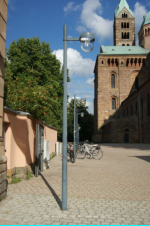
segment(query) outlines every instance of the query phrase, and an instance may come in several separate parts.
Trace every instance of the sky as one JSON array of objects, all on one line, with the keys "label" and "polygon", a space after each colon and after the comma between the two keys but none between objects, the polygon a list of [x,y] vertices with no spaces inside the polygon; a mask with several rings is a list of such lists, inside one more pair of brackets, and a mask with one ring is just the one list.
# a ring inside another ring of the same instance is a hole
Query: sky
[{"label": "sky", "polygon": [[[63,25],[67,25],[67,36],[69,37],[78,38],[82,32],[88,31],[94,33],[95,39],[94,48],[92,52],[88,53],[83,52],[80,47],[80,42],[67,42],[67,66],[69,70],[69,76],[71,80],[68,84],[67,91],[70,99],[74,97],[74,93],[77,98],[86,98],[86,103],[89,108],[89,112],[93,114],[94,88],[94,68],[97,55],[100,51],[100,46],[103,45],[109,46],[113,45],[113,28],[114,12],[120,0],[78,0],[74,1],[64,0],[8,0],[7,34],[6,45],[8,49],[12,41],[16,41],[20,38],[28,38],[39,37],[40,41],[49,42],[51,49],[58,59],[63,63]],[[128,3],[135,17],[136,34],[138,33],[143,20],[143,16],[147,14],[150,10],[150,0],[144,0],[140,1],[132,0],[127,0]],[[136,35],[136,45],[138,45],[138,36]]]}]

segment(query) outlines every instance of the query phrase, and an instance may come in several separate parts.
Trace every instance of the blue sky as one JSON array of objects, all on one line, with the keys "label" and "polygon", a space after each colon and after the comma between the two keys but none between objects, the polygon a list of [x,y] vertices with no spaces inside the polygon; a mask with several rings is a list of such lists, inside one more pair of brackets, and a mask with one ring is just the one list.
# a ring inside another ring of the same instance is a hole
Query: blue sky
[{"label": "blue sky", "polygon": [[[90,113],[93,113],[94,85],[93,81],[94,77],[93,71],[97,55],[100,51],[100,45],[113,45],[113,26],[114,12],[120,0],[78,0],[74,1],[62,0],[8,0],[7,36],[6,45],[8,49],[11,42],[23,37],[26,38],[32,38],[35,36],[40,38],[40,41],[44,41],[49,42],[51,48],[61,62],[63,61],[63,25],[66,24],[68,31],[68,36],[73,37],[79,37],[82,32],[89,31],[95,33],[95,39],[94,50],[89,53],[84,53],[80,47],[80,42],[68,42],[68,64],[67,66],[70,71],[71,82],[68,85],[68,93],[71,99],[75,93],[77,97],[86,98]],[[150,0],[144,0],[140,1],[132,0],[127,0],[128,3],[135,16],[136,32],[137,33],[143,20],[143,16],[150,10]],[[138,39],[136,36],[136,42],[138,46]]]}]

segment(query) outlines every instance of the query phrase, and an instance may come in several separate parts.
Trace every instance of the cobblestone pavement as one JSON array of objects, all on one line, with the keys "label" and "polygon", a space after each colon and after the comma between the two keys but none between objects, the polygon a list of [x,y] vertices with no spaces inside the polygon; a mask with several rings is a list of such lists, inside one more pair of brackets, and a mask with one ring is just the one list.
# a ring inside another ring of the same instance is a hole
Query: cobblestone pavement
[{"label": "cobblestone pavement", "polygon": [[101,225],[108,224],[114,225],[119,224],[142,224],[146,225],[150,224],[150,145],[143,144],[102,144],[103,154],[103,158],[99,160],[90,159],[86,157],[84,160],[79,160],[74,164],[68,162],[68,211],[61,211],[61,188],[62,160],[60,155],[51,160],[50,169],[41,174],[38,178],[33,177],[29,180],[25,180],[19,183],[10,185],[8,187],[8,194],[6,199],[0,203],[0,224],[53,224],[103,224]]}]

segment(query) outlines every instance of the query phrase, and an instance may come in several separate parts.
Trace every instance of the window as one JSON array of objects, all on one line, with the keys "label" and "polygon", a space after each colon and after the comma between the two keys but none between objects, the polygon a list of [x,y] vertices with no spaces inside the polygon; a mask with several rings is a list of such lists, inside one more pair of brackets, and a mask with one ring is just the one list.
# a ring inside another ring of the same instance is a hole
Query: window
[{"label": "window", "polygon": [[128,15],[124,13],[123,15],[122,13],[122,18],[127,18],[128,16]]},{"label": "window", "polygon": [[122,44],[122,46],[125,46],[125,44]]},{"label": "window", "polygon": [[112,98],[112,109],[116,109],[116,99],[114,98]]},{"label": "window", "polygon": [[130,46],[128,43],[127,46]]},{"label": "window", "polygon": [[103,65],[103,60],[102,63]]},{"label": "window", "polygon": [[135,105],[136,109],[136,115],[138,113],[138,109],[137,102],[136,103],[136,107]]},{"label": "window", "polygon": [[127,24],[127,28],[129,28],[129,21]]},{"label": "window", "polygon": [[121,23],[121,28],[123,28],[123,23]]},{"label": "window", "polygon": [[138,77],[136,77],[135,80],[135,89],[138,89]]},{"label": "window", "polygon": [[147,115],[150,116],[150,94],[148,92],[147,97]]},{"label": "window", "polygon": [[143,118],[143,99],[141,99],[141,118]]},{"label": "window", "polygon": [[111,77],[111,88],[115,88],[115,75],[112,74]]}]

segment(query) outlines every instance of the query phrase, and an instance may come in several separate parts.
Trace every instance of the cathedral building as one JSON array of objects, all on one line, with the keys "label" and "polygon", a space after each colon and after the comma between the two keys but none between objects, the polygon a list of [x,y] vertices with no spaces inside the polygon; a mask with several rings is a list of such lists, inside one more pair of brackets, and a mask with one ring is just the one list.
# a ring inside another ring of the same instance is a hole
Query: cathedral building
[{"label": "cathedral building", "polygon": [[126,0],[120,0],[120,1],[115,11],[114,22],[114,46],[100,46],[100,54],[97,55],[94,72],[95,73],[94,88],[94,129],[93,142],[143,142],[150,143],[150,81],[150,15],[150,11],[144,18],[140,30],[138,34],[139,38],[139,46],[135,46],[135,18]]}]

